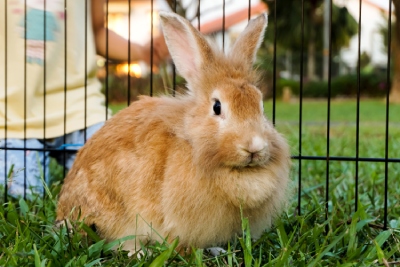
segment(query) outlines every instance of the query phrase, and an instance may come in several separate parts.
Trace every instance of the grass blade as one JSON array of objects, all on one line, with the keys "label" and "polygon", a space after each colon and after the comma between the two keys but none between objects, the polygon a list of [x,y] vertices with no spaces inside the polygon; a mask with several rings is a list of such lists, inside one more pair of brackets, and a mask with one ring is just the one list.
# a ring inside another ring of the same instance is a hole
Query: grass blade
[{"label": "grass blade", "polygon": [[159,267],[164,266],[165,261],[167,261],[171,256],[177,246],[179,242],[179,240],[177,237],[170,245],[168,249],[163,252],[155,259],[152,262],[149,266],[150,267]]},{"label": "grass blade", "polygon": [[339,241],[343,239],[344,235],[348,232],[344,231],[343,233],[338,236],[325,248],[323,252],[318,254],[316,258],[308,265],[308,267],[312,267],[320,263],[321,258],[325,256]]}]

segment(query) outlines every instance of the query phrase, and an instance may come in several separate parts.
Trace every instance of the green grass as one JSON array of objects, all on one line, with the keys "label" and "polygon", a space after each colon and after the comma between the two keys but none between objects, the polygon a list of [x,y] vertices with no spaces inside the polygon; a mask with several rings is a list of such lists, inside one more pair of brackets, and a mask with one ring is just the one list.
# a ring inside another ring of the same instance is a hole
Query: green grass
[{"label": "green grass", "polygon": [[[202,250],[196,250],[190,255],[182,257],[173,251],[176,244],[169,245],[165,243],[146,246],[145,251],[151,251],[140,258],[128,257],[125,251],[111,251],[112,245],[100,240],[95,233],[83,225],[79,226],[73,234],[68,234],[65,229],[58,230],[53,227],[55,214],[56,196],[60,190],[61,182],[56,182],[50,186],[51,196],[29,200],[13,200],[0,206],[0,266],[219,266],[393,266],[400,261],[400,163],[389,163],[387,167],[388,175],[388,229],[382,229],[384,218],[385,162],[360,162],[331,160],[327,168],[326,160],[303,160],[293,160],[292,176],[293,180],[293,195],[291,203],[286,211],[270,230],[266,231],[259,240],[251,240],[245,217],[243,222],[244,237],[239,237],[224,246],[228,253],[219,257],[212,257]],[[361,103],[360,109],[359,156],[367,158],[385,158],[385,106],[383,101],[368,100]],[[347,157],[356,157],[356,103],[352,100],[347,101],[333,101],[331,107],[330,156]],[[301,156],[327,156],[327,106],[325,101],[306,101],[303,105],[303,120]],[[288,139],[291,145],[293,155],[300,155],[298,120],[299,122],[299,103],[284,103],[278,102],[276,106],[276,126]],[[400,105],[390,105],[389,158],[400,158]],[[354,175],[358,166],[358,211],[355,210],[356,179]],[[272,102],[265,102],[267,117],[272,118]],[[297,197],[300,190],[301,202],[300,215],[297,207]],[[53,167],[53,173],[61,179],[61,169]],[[114,105],[110,107],[116,112],[121,106]],[[327,192],[330,200],[325,203]],[[330,180],[326,184],[327,173]],[[86,231],[89,237],[81,234]],[[297,187],[301,179],[301,188]]]},{"label": "green grass", "polygon": [[[355,123],[356,119],[357,102],[356,99],[348,99],[344,100],[332,100],[330,108],[331,112],[330,117],[331,123],[336,123],[340,122]],[[363,123],[379,122],[380,123],[385,121],[386,111],[386,104],[385,100],[376,100],[369,99],[360,101],[360,122]],[[326,122],[327,118],[327,112],[328,104],[327,100],[305,100],[303,103],[303,109],[302,116],[304,122]],[[276,120],[297,122],[299,118],[299,101],[297,100],[290,103],[285,103],[278,101],[276,104]],[[400,105],[390,104],[389,109],[390,113],[389,115],[391,123],[400,123]],[[273,103],[270,100],[265,103],[265,108],[269,116],[272,117],[272,107]]]}]

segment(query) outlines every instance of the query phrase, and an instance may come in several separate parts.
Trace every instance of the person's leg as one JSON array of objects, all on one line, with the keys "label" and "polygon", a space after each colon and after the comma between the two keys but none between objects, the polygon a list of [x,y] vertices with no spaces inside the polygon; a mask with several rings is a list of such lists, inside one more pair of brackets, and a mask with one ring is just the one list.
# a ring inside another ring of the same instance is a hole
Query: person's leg
[{"label": "person's leg", "polygon": [[[66,135],[64,141],[64,137],[60,137],[56,139],[56,143],[58,148],[60,149],[60,153],[58,153],[55,157],[58,163],[62,165],[69,170],[71,168],[74,161],[76,157],[76,153],[79,148],[83,145],[87,139],[88,139],[104,125],[104,122],[88,127],[86,130],[86,136],[85,135],[85,130],[80,130],[70,133]],[[66,152],[62,151],[65,147]],[[65,159],[63,158],[65,154]]]},{"label": "person's leg", "polygon": [[[7,139],[7,147],[5,144],[5,140],[0,140],[0,166],[0,183],[3,187],[7,184],[8,195],[15,197],[20,197],[29,196],[33,193],[42,194],[43,188],[42,178],[47,179],[49,172],[48,168],[49,162],[49,153],[41,151],[33,150],[31,149],[42,149],[44,145],[36,139],[26,139],[26,146],[27,150],[22,150],[24,147],[24,140],[18,139]],[[20,150],[13,150],[14,147]]]}]

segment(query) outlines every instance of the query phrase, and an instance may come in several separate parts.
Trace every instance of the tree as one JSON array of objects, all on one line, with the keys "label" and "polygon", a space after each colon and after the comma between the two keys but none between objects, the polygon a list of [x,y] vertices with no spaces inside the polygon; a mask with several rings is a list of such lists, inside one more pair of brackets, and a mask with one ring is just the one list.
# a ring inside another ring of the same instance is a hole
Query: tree
[{"label": "tree", "polygon": [[[202,9],[200,14],[198,14],[200,11],[199,9],[200,1],[197,1],[187,2],[186,5],[183,4],[184,0],[165,0],[168,5],[170,8],[172,10],[183,17],[184,17],[190,21],[193,21],[198,18],[199,15],[201,16],[211,11],[213,11],[217,9],[222,9],[223,5],[224,4],[219,4],[207,9]],[[190,17],[188,16],[188,12],[187,12],[189,8],[191,8],[197,10],[196,14]],[[229,5],[232,1],[233,0],[225,0],[225,5]]]},{"label": "tree", "polygon": [[393,45],[394,63],[394,70],[392,84],[390,94],[390,101],[396,103],[400,103],[400,0],[393,0],[394,8],[394,12],[396,17],[396,21],[394,24],[394,32],[393,30],[394,36]]},{"label": "tree", "polygon": [[182,1],[178,0],[165,0],[171,9],[172,10],[173,10],[178,14],[184,17],[186,17],[186,15],[187,7],[184,7]]},{"label": "tree", "polygon": [[[275,0],[276,6],[276,20],[277,44],[279,47],[293,51],[301,51],[301,42],[302,38],[301,33],[301,24],[302,10],[300,1],[284,0]],[[304,45],[307,51],[307,76],[308,80],[312,80],[316,79],[316,53],[322,53],[323,47],[323,40],[322,36],[323,32],[323,0],[308,0],[304,2]],[[358,24],[345,7],[339,7],[333,4],[332,7],[332,23],[331,32],[332,52],[337,52],[343,47],[348,45],[352,36],[356,34],[358,30]],[[269,30],[266,37],[272,43],[274,36],[274,30],[275,12],[275,7],[273,2],[266,0],[262,0],[268,4],[270,8],[269,23]]]}]

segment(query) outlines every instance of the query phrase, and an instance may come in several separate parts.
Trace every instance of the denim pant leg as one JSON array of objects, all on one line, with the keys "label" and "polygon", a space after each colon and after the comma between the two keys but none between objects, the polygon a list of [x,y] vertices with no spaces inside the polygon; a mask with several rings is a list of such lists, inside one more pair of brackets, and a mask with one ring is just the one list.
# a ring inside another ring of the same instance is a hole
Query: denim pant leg
[{"label": "denim pant leg", "polygon": [[41,177],[47,180],[49,175],[48,164],[49,166],[49,153],[41,151],[33,150],[34,149],[42,149],[44,145],[36,139],[26,139],[26,146],[27,150],[12,150],[12,148],[24,149],[24,140],[18,139],[7,139],[7,149],[4,149],[6,141],[3,138],[0,142],[1,151],[0,149],[0,185],[5,186],[7,183],[8,194],[14,197],[19,197],[33,194],[31,193],[42,194],[43,190],[43,185]]},{"label": "denim pant leg", "polygon": [[[104,125],[104,122],[102,122],[86,128],[86,140],[85,139],[85,130],[80,130],[67,134],[65,138],[65,144],[64,141],[64,137],[56,138],[55,143],[57,148],[64,147],[68,152],[63,153],[62,149],[55,157],[58,163],[69,169],[71,168],[74,161],[76,157],[76,153],[79,148],[84,144],[87,139],[88,139]],[[63,158],[65,154],[65,159]]]}]

